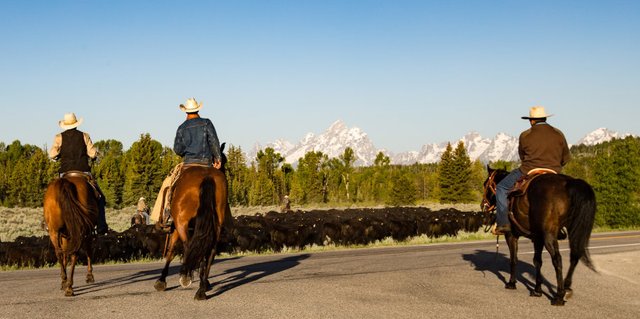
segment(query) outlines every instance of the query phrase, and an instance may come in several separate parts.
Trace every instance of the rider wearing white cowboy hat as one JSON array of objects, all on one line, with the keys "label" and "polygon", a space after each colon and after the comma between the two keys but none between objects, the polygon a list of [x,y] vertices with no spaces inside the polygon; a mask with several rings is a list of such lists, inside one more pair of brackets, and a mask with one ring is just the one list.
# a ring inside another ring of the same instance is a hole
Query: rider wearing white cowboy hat
[{"label": "rider wearing white cowboy hat", "polygon": [[529,116],[523,116],[520,118],[529,120],[530,128],[520,134],[518,150],[521,163],[520,167],[512,171],[496,185],[496,200],[497,204],[496,219],[497,225],[493,234],[503,234],[512,230],[511,228],[508,216],[508,192],[511,190],[518,179],[533,169],[540,168],[551,170],[560,173],[564,165],[569,161],[571,157],[566,139],[560,130],[549,125],[545,120],[553,114],[547,114],[545,108],[541,106],[530,107]]},{"label": "rider wearing white cowboy hat", "polygon": [[77,119],[75,113],[66,113],[63,118],[57,123],[64,131],[56,135],[52,146],[49,151],[49,158],[60,161],[60,167],[59,172],[61,176],[67,172],[72,171],[78,171],[83,172],[90,177],[92,184],[100,194],[98,201],[99,210],[98,227],[98,233],[103,234],[107,232],[108,227],[106,221],[104,208],[106,201],[104,195],[90,173],[89,159],[95,159],[97,156],[97,151],[92,142],[88,133],[78,130],[77,127],[83,122],[83,118]]},{"label": "rider wearing white cowboy hat", "polygon": [[[174,142],[174,150],[176,154],[182,157],[184,164],[198,164],[212,166],[219,169],[221,165],[222,158],[220,144],[214,125],[209,119],[200,117],[198,112],[202,109],[202,103],[198,103],[194,98],[189,98],[185,103],[179,105],[180,110],[186,113],[186,120],[181,124],[177,130]],[[176,166],[171,175],[166,178],[162,185],[151,214],[151,219],[159,221],[165,229],[169,223],[169,216],[164,212],[168,207],[171,196],[170,191],[165,191],[173,182],[180,169]]]}]

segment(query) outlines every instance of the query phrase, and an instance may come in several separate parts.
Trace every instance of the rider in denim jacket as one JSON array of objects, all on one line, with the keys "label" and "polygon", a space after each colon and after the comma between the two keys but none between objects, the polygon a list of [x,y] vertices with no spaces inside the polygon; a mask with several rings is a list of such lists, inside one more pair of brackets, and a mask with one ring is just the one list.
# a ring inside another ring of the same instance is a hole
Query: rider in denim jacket
[{"label": "rider in denim jacket", "polygon": [[196,111],[195,113],[187,113],[187,119],[177,130],[174,145],[174,150],[176,154],[182,157],[185,164],[199,163],[208,165],[219,164],[221,160],[221,156],[220,145],[215,128],[209,119],[201,118]]}]

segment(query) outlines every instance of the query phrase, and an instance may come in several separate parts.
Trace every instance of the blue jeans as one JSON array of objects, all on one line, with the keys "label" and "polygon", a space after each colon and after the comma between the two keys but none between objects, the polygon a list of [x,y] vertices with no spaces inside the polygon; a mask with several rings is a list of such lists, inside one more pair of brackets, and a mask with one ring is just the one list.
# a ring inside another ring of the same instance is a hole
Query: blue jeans
[{"label": "blue jeans", "polygon": [[509,173],[506,177],[499,182],[496,187],[496,200],[497,210],[496,221],[499,226],[506,225],[510,224],[508,216],[509,205],[508,200],[508,193],[513,187],[517,181],[523,174],[519,169],[515,169]]}]

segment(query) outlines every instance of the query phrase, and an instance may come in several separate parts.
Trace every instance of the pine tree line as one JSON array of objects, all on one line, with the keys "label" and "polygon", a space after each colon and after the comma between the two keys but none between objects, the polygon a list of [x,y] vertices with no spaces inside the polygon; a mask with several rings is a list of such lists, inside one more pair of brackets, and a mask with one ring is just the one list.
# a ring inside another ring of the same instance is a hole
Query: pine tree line
[{"label": "pine tree line", "polygon": [[[300,158],[296,167],[284,162],[283,156],[270,147],[260,151],[254,159],[248,159],[240,147],[230,146],[227,152],[227,171],[230,202],[232,206],[268,206],[279,205],[285,195],[289,196],[294,206],[307,205],[341,206],[350,205],[383,205],[398,206],[430,202],[453,203],[471,203],[480,201],[483,181],[486,177],[486,169],[480,161],[471,161],[461,141],[454,149],[450,143],[437,164],[392,165],[388,156],[381,152],[377,154],[373,165],[366,167],[354,167],[355,155],[353,149],[347,147],[339,157],[331,158],[319,151],[311,151]],[[598,202],[597,225],[617,227],[640,225],[640,139],[631,137],[593,146],[572,146],[573,159],[563,173],[584,179],[594,187]],[[163,179],[181,159],[171,149],[152,139],[149,134],[143,134],[126,152],[121,142],[114,140],[99,141],[95,143],[99,151],[99,159],[92,164],[92,170],[107,198],[108,206],[118,208],[134,204],[140,196],[147,198],[147,203],[153,203]],[[46,150],[15,141],[10,146],[0,142],[0,204],[4,206],[19,206],[34,207],[41,206],[43,193],[47,183],[57,175],[58,164],[47,158]],[[495,168],[514,169],[518,163],[500,161],[491,165]]]}]

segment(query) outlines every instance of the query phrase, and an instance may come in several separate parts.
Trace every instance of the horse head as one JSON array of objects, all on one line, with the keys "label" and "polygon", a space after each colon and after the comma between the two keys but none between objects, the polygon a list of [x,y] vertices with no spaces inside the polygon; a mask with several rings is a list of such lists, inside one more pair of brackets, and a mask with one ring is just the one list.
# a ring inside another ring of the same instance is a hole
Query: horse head
[{"label": "horse head", "polygon": [[496,189],[497,183],[503,179],[508,173],[505,169],[493,169],[487,164],[487,172],[488,176],[483,185],[483,196],[481,204],[481,210],[484,212],[490,212],[495,210],[496,206]]}]

